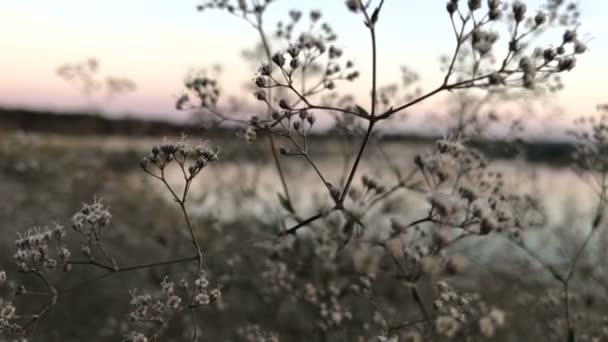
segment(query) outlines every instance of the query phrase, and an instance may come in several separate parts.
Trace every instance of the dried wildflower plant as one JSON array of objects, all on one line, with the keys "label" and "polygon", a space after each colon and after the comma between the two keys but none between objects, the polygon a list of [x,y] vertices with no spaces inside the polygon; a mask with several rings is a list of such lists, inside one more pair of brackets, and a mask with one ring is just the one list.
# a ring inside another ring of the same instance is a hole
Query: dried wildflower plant
[{"label": "dried wildflower plant", "polygon": [[94,58],[89,58],[83,61],[71,63],[66,63],[58,67],[56,71],[58,76],[79,90],[86,99],[89,105],[93,107],[92,109],[99,110],[101,106],[106,105],[117,97],[135,91],[137,87],[134,81],[125,77],[107,76],[101,77],[98,75],[100,67],[100,63],[98,59]]},{"label": "dried wildflower plant", "polygon": [[[180,280],[177,284],[168,280],[166,276],[161,283],[161,291],[159,298],[147,293],[138,294],[136,290],[130,291],[132,299],[130,303],[133,307],[133,311],[129,314],[129,319],[134,322],[151,326],[145,334],[138,331],[132,331],[123,337],[123,341],[140,341],[149,339],[154,340],[158,338],[174,316],[185,310],[192,310],[207,306],[221,299],[221,288],[217,287],[212,289],[208,288],[210,283],[205,272],[201,272],[192,284],[185,279]],[[196,339],[196,330],[193,339]]]},{"label": "dried wildflower plant", "polygon": [[[491,339],[497,337],[509,322],[507,312],[482,300],[478,293],[461,293],[442,279],[461,274],[475,254],[465,252],[469,241],[492,243],[503,239],[542,266],[563,291],[561,332],[571,341],[583,333],[576,329],[570,303],[572,284],[580,258],[601,222],[605,204],[604,119],[592,122],[592,132],[576,131],[578,161],[582,171],[599,173],[599,205],[591,230],[564,272],[528,247],[526,235],[534,226],[544,226],[544,210],[539,199],[516,190],[484,155],[468,145],[467,120],[463,120],[456,131],[437,142],[434,147],[415,156],[405,172],[385,158],[396,181],[371,173],[358,176],[366,153],[379,139],[379,126],[439,93],[469,90],[484,92],[515,89],[528,91],[556,88],[556,76],[575,68],[578,56],[588,50],[579,35],[577,7],[558,0],[549,0],[536,12],[521,1],[448,0],[443,9],[453,29],[454,50],[444,61],[444,75],[435,89],[425,92],[408,88],[419,79],[415,70],[403,69],[403,88],[378,85],[378,52],[376,39],[386,0],[345,0],[345,12],[360,17],[369,35],[372,55],[369,106],[360,105],[354,97],[337,93],[342,82],[358,82],[360,73],[338,43],[336,33],[318,9],[305,14],[295,9],[270,32],[264,26],[267,10],[276,0],[207,0],[198,6],[198,11],[220,10],[247,21],[259,35],[264,56],[252,78],[255,100],[265,108],[244,121],[224,112],[219,81],[204,73],[187,79],[184,93],[176,102],[177,109],[202,111],[220,121],[238,125],[238,135],[250,143],[266,137],[276,170],[281,215],[273,226],[276,234],[263,246],[268,253],[262,261],[248,257],[249,248],[238,249],[227,272],[221,276],[211,272],[208,253],[186,204],[195,179],[219,157],[219,151],[203,143],[192,147],[185,138],[155,146],[141,161],[141,169],[168,192],[184,220],[184,231],[188,236],[190,257],[127,266],[112,254],[104,239],[110,227],[111,215],[102,201],[85,204],[72,218],[72,232],[59,225],[33,228],[18,236],[15,258],[18,272],[33,275],[40,282],[31,289],[7,279],[7,272],[0,272],[1,299],[0,304],[0,332],[22,337],[35,329],[37,322],[74,289],[61,287],[52,271],[88,266],[103,272],[96,280],[115,274],[170,265],[184,265],[184,276],[165,275],[156,290],[132,290],[130,319],[137,328],[124,334],[123,341],[143,342],[164,339],[178,318],[190,319],[190,340],[201,340],[196,314],[238,306],[227,299],[234,288],[250,284],[259,304],[283,314],[293,307],[308,320],[302,334],[315,334],[317,340],[400,341]],[[340,179],[331,179],[313,158],[312,131],[323,115],[334,115],[336,130],[346,136],[354,152],[348,159]],[[323,189],[314,213],[306,212],[293,194],[283,163],[297,157],[305,162]],[[258,314],[249,314],[244,323],[232,328],[235,338],[246,341],[276,341],[295,332],[275,332],[256,321]],[[15,307],[16,298],[29,295],[48,299],[38,313],[23,316]],[[401,192],[415,193],[420,210],[388,206]],[[559,30],[560,39],[548,43],[541,40],[550,30]],[[73,253],[69,242],[80,241],[80,253]],[[178,174],[177,182],[168,175]],[[245,277],[254,270],[256,277]]]}]

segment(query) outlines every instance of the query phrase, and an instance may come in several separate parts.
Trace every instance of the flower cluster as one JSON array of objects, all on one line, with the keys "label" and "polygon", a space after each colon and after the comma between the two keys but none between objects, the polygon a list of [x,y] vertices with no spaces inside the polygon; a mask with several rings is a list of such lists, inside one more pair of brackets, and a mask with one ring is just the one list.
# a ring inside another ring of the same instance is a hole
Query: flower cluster
[{"label": "flower cluster", "polygon": [[316,323],[319,328],[324,331],[338,327],[352,319],[352,313],[341,305],[340,300],[344,290],[333,283],[330,283],[322,287],[316,286],[310,282],[304,285],[302,292],[302,296],[304,300],[315,307],[318,311],[318,318]]},{"label": "flower cluster", "polygon": [[[543,219],[538,217],[539,206],[532,197],[525,195],[520,195],[505,190],[505,182],[501,172],[497,172],[487,169],[487,162],[481,157],[479,153],[459,143],[448,141],[439,141],[436,150],[432,153],[416,157],[416,163],[423,173],[429,187],[433,190],[428,198],[431,208],[442,218],[442,222],[462,222],[458,226],[469,229],[476,225],[478,234],[485,235],[491,232],[501,232],[511,228],[518,229]],[[459,190],[447,192],[450,188]]]},{"label": "flower cluster", "polygon": [[[272,89],[279,88],[294,96],[296,100],[292,101],[282,95],[277,102],[279,109],[290,111],[303,102],[310,108],[310,104],[307,99],[321,93],[326,90],[333,90],[336,86],[336,82],[342,80],[354,81],[358,76],[360,72],[353,70],[354,65],[352,61],[340,62],[343,52],[336,44],[337,36],[328,23],[320,23],[321,12],[316,10],[311,11],[309,16],[311,22],[308,29],[296,35],[295,30],[296,26],[301,20],[302,15],[300,11],[293,10],[289,12],[290,22],[286,24],[279,22],[277,27],[276,36],[287,41],[289,46],[283,50],[273,54],[268,62],[262,64],[254,78],[254,83],[258,89],[254,94],[257,100],[265,102],[270,108],[274,107],[267,93]],[[273,118],[274,126],[285,117],[285,113],[280,113]],[[290,114],[296,114],[301,110],[296,110]],[[321,62],[321,57],[325,57],[325,61]],[[295,41],[290,41],[295,37]]]},{"label": "flower cluster", "polygon": [[13,334],[21,332],[22,327],[15,323],[16,313],[16,309],[11,302],[4,302],[0,297],[0,333]]},{"label": "flower cluster", "polygon": [[135,91],[137,87],[134,81],[130,79],[122,77],[110,76],[101,77],[98,75],[100,67],[100,63],[98,59],[94,58],[89,58],[84,61],[64,64],[58,67],[56,72],[59,77],[76,87],[85,96],[92,100],[93,95],[96,93],[104,92],[104,99],[107,101],[117,96],[129,93]]},{"label": "flower cluster", "polygon": [[217,80],[211,78],[206,76],[198,75],[192,77],[185,82],[186,92],[179,97],[176,102],[176,109],[180,110],[204,108],[212,110],[216,108],[220,97],[220,89]]},{"label": "flower cluster", "polygon": [[[12,302],[0,297],[0,334],[14,334],[22,331],[22,327],[15,323],[16,313],[16,309]],[[0,291],[5,287],[9,287],[7,281],[7,275],[5,271],[0,271]]]},{"label": "flower cluster", "polygon": [[61,268],[65,271],[71,270],[71,266],[68,262],[71,252],[64,243],[64,239],[66,232],[64,228],[60,225],[56,225],[52,228],[46,227],[35,227],[29,230],[19,237],[15,242],[17,250],[14,256],[17,268],[21,272],[41,272],[44,270],[53,270]]},{"label": "flower cluster", "polygon": [[434,306],[437,316],[435,320],[436,331],[442,336],[446,338],[454,338],[468,336],[481,335],[489,338],[495,336],[496,330],[505,324],[505,313],[497,308],[491,308],[480,298],[478,294],[461,294],[457,292],[447,283],[442,281],[437,284],[439,293],[437,298],[434,302]]},{"label": "flower cluster", "polygon": [[472,44],[473,48],[480,56],[484,56],[492,51],[493,46],[498,40],[498,33],[493,31],[486,31],[479,28],[472,32]]},{"label": "flower cluster", "polygon": [[210,163],[218,160],[219,150],[215,151],[205,145],[199,145],[195,147],[191,147],[186,143],[184,137],[180,141],[174,144],[169,143],[153,147],[150,155],[142,159],[140,165],[144,171],[158,178],[164,178],[164,169],[171,163],[175,161],[184,172],[187,172],[186,176],[188,180],[192,180],[200,171]]},{"label": "flower cluster", "polygon": [[[446,7],[454,26],[458,47],[449,70],[463,74],[462,79],[472,78],[472,81],[465,86],[485,87],[491,86],[520,85],[531,90],[539,83],[549,83],[551,75],[572,70],[576,64],[576,56],[587,51],[584,42],[577,38],[576,29],[578,25],[577,20],[564,20],[574,15],[575,8],[569,6],[565,8],[563,1],[548,1],[548,6],[532,15],[523,1],[514,1],[508,6],[502,6],[499,0],[489,0],[484,8],[481,0],[468,0],[466,10],[460,8],[458,0],[448,0]],[[530,52],[529,48],[538,34],[555,26],[565,27],[561,43],[539,47]],[[504,58],[498,59],[494,51],[499,39],[499,32],[485,28],[490,25],[497,27],[494,23],[502,20],[509,26],[508,35],[508,45]],[[461,45],[466,40],[470,40],[473,62],[469,67],[458,66],[459,58],[468,52]],[[481,19],[477,16],[480,11],[486,12]],[[561,17],[559,24],[554,23]]]},{"label": "flower cluster", "polygon": [[[81,209],[71,218],[73,229],[82,236],[85,241],[81,246],[80,252],[91,261],[95,258],[94,248],[98,249],[111,264],[112,269],[118,269],[117,263],[108,253],[104,248],[103,243],[102,234],[110,223],[112,216],[107,207],[100,201],[96,200],[90,204],[83,204]],[[71,266],[71,263],[65,266]]]},{"label": "flower cluster", "polygon": [[209,282],[207,278],[204,272],[195,280],[194,287],[193,306],[201,306],[208,305],[220,299],[222,294],[219,286],[209,291]]},{"label": "flower cluster", "polygon": [[583,117],[575,120],[576,129],[569,132],[571,136],[576,139],[576,148],[574,158],[580,168],[584,170],[601,172],[605,172],[608,168],[608,106],[598,106],[601,115],[598,117]]},{"label": "flower cluster", "polygon": [[176,286],[165,278],[161,284],[164,299],[155,299],[151,294],[137,294],[137,290],[132,290],[130,293],[132,297],[130,304],[134,306],[134,310],[129,314],[129,318],[133,321],[145,321],[163,323],[167,316],[179,311],[182,306],[182,298],[176,291]]},{"label": "flower cluster", "polygon": [[449,181],[458,179],[459,175],[463,175],[475,170],[486,168],[487,163],[485,159],[478,151],[468,148],[458,141],[450,140],[439,140],[434,151],[422,154],[416,156],[414,161],[424,175],[429,186],[436,187]]},{"label": "flower cluster", "polygon": [[104,229],[108,226],[111,220],[112,216],[107,207],[100,201],[95,201],[90,204],[83,204],[81,209],[72,217],[72,228],[79,233],[88,237],[95,236],[99,237]]},{"label": "flower cluster", "polygon": [[[204,272],[194,282],[193,289],[186,279],[183,279],[177,284],[168,280],[166,276],[161,283],[161,290],[158,296],[147,293],[138,294],[136,290],[130,291],[132,299],[130,303],[134,308],[129,315],[129,319],[134,322],[156,323],[158,328],[153,336],[157,335],[159,330],[164,327],[171,318],[185,309],[192,309],[211,304],[221,298],[221,289],[218,287],[208,292],[209,283]],[[123,340],[132,342],[139,341],[146,341],[147,336],[139,332],[132,331]]]},{"label": "flower cluster", "polygon": [[296,286],[295,282],[296,280],[296,274],[291,271],[285,262],[268,260],[265,263],[266,270],[261,273],[261,278],[267,286],[263,286],[266,297],[270,298],[278,294],[291,293],[295,290]]}]

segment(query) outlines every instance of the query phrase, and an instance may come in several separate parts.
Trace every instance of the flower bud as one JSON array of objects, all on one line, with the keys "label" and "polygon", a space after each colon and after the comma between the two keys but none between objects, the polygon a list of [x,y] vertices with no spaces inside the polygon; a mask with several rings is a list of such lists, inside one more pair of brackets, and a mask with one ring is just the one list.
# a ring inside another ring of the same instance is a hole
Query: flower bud
[{"label": "flower bud", "polygon": [[524,72],[528,72],[532,71],[535,67],[533,60],[530,57],[526,56],[525,56],[520,59],[519,66]]},{"label": "flower bud", "polygon": [[514,18],[517,23],[521,22],[525,19],[525,15],[527,8],[526,4],[522,3],[522,2],[518,0],[513,3],[513,10]]},{"label": "flower bud", "polygon": [[346,0],[345,3],[348,9],[351,11],[357,13],[361,6],[360,1],[361,0]]},{"label": "flower bud", "polygon": [[573,57],[569,57],[571,58],[565,58],[560,60],[558,64],[558,69],[560,72],[563,71],[568,71],[572,70],[575,67],[576,63],[576,59]]},{"label": "flower bud", "polygon": [[266,83],[266,81],[264,77],[256,77],[255,82],[256,86],[261,87],[259,88],[265,87]]},{"label": "flower bud", "polygon": [[576,41],[575,44],[574,50],[576,54],[580,54],[584,53],[587,49],[586,45],[583,43],[579,41]]},{"label": "flower bud", "polygon": [[567,43],[573,42],[576,38],[576,32],[572,30],[567,30],[564,32],[563,39],[564,44]]},{"label": "flower bud", "polygon": [[283,109],[288,110],[290,109],[290,107],[286,100],[285,99],[281,99],[279,102],[279,107]]},{"label": "flower bud", "polygon": [[276,53],[272,58],[272,60],[277,66],[282,67],[285,65],[285,57],[280,53]]},{"label": "flower bud", "polygon": [[511,39],[509,43],[509,51],[514,52],[518,52],[521,48],[521,44],[515,39]]},{"label": "flower bud", "polygon": [[300,64],[298,59],[297,58],[293,58],[290,62],[290,66],[292,69],[296,69],[298,68]]},{"label": "flower bud", "polygon": [[488,15],[490,20],[492,20],[492,21],[500,19],[500,18],[502,14],[501,10],[498,8],[491,8],[489,11]]},{"label": "flower bud", "polygon": [[257,90],[254,94],[257,100],[262,101],[266,101],[267,97],[266,96],[266,92],[263,90]]},{"label": "flower bud", "polygon": [[271,71],[271,66],[268,64],[262,64],[258,70],[259,73],[263,76],[268,76],[270,75],[272,70]]},{"label": "flower bud", "polygon": [[551,48],[548,48],[543,51],[543,57],[547,63],[551,61],[554,60],[557,54],[555,50]]},{"label": "flower bud", "polygon": [[471,11],[475,11],[481,8],[481,0],[469,0],[468,2],[468,6]]},{"label": "flower bud", "polygon": [[540,26],[544,24],[546,22],[547,16],[542,12],[538,12],[534,19],[536,26]]},{"label": "flower bud", "polygon": [[295,46],[290,47],[287,51],[291,58],[297,58],[300,52],[300,48],[298,46],[294,45]]},{"label": "flower bud", "polygon": [[446,9],[449,14],[452,15],[456,12],[457,8],[457,3],[456,3],[453,1],[448,1],[446,5]]},{"label": "flower bud", "polygon": [[302,15],[302,12],[297,10],[290,10],[289,13],[289,15],[292,21],[294,22],[298,22],[300,19]]},{"label": "flower bud", "polygon": [[309,115],[307,118],[308,123],[312,126],[312,124],[313,126],[316,120],[316,117],[313,115]]}]

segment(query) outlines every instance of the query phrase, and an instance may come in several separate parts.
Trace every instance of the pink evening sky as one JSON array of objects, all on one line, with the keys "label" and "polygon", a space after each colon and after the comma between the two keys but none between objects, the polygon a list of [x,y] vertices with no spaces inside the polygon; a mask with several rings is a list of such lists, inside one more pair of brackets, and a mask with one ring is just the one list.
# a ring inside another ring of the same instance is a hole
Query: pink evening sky
[{"label": "pink evening sky", "polygon": [[[83,109],[87,104],[82,95],[56,75],[56,68],[63,63],[94,57],[99,58],[103,74],[127,77],[135,81],[138,87],[137,92],[115,99],[103,109],[109,115],[135,114],[144,116],[179,119],[186,118],[188,114],[174,110],[175,95],[179,93],[188,70],[220,63],[224,66],[221,82],[223,90],[228,94],[249,96],[243,85],[253,77],[253,69],[240,58],[242,48],[251,48],[257,36],[245,22],[222,12],[197,13],[198,0],[169,1],[165,0],[20,0],[0,2],[0,29],[4,36],[0,40],[0,106],[69,110]],[[450,24],[445,11],[445,0],[414,1],[387,0],[378,30],[380,84],[399,81],[399,67],[405,65],[418,71],[422,77],[421,88],[430,89],[441,82],[442,75],[439,69],[439,55],[451,52],[454,43]],[[608,101],[604,82],[608,80],[608,27],[605,23],[608,0],[580,0],[583,25],[578,30],[589,47],[589,52],[580,58],[576,69],[563,77],[566,89],[537,110],[557,127],[571,121],[575,116],[595,114],[595,104]],[[360,18],[348,12],[342,0],[278,0],[271,8],[266,28],[273,29],[277,20],[285,18],[289,9],[296,8],[306,11],[315,8],[321,9],[340,37],[339,43],[345,50],[345,55],[352,56],[363,77],[355,84],[342,87],[346,91],[354,92],[365,104],[368,91],[370,58],[368,37]],[[445,101],[437,100],[416,107],[415,112],[440,111]]]}]

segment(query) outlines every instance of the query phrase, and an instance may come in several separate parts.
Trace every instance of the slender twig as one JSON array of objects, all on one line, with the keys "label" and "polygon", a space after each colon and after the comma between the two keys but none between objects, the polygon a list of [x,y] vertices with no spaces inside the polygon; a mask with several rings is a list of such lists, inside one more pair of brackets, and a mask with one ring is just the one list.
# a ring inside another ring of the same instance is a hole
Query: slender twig
[{"label": "slender twig", "polygon": [[348,178],[340,197],[338,201],[339,204],[343,203],[357,171],[360,163],[369,141],[374,127],[375,121],[371,120],[370,119],[368,127],[367,132],[361,145],[358,153],[355,159],[355,161],[352,167]]},{"label": "slender twig", "polygon": [[283,236],[295,234],[299,229],[307,225],[316,221],[324,216],[323,213],[318,213],[297,224],[294,226],[284,231],[280,232],[279,236]]}]

